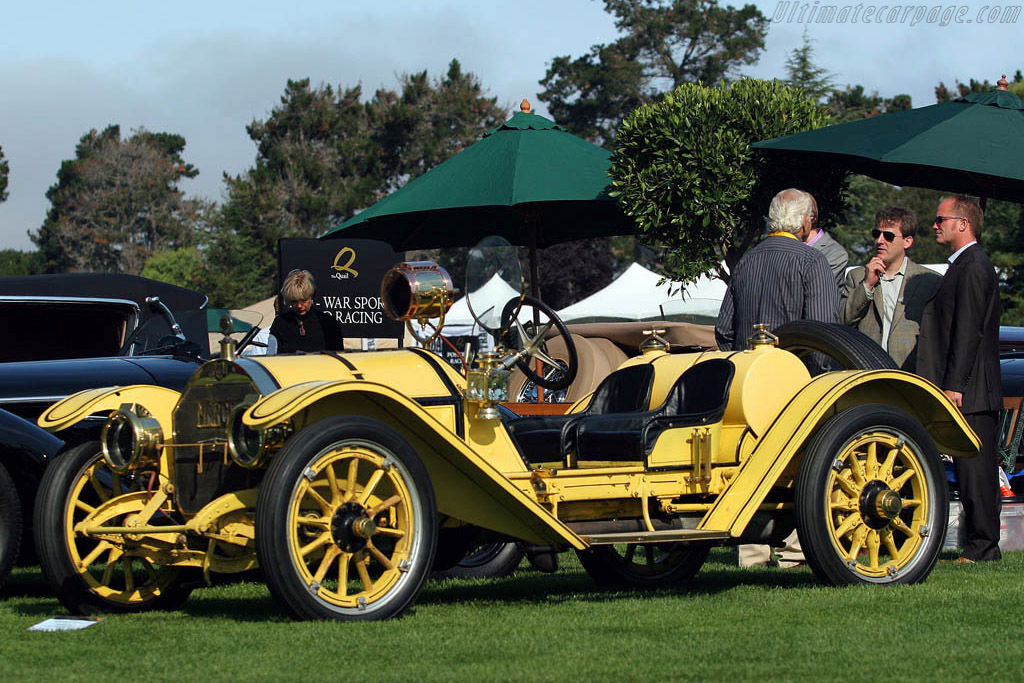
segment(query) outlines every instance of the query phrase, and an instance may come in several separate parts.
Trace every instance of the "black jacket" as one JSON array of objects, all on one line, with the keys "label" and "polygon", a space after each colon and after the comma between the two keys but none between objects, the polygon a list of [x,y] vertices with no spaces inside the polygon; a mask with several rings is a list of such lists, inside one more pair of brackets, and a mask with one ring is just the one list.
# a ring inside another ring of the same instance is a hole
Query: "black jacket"
[{"label": "black jacket", "polygon": [[998,339],[1000,319],[1000,299],[994,266],[979,245],[975,244],[960,254],[941,280],[935,294],[926,306],[921,321],[917,367],[918,373],[944,390],[961,392],[963,396],[962,412],[969,413],[1002,410],[1002,398]]},{"label": "black jacket", "polygon": [[278,353],[293,353],[297,351],[311,352],[327,350],[343,350],[343,335],[340,323],[329,313],[313,307],[306,315],[301,317],[293,310],[286,311],[276,317],[269,331],[278,341]]}]

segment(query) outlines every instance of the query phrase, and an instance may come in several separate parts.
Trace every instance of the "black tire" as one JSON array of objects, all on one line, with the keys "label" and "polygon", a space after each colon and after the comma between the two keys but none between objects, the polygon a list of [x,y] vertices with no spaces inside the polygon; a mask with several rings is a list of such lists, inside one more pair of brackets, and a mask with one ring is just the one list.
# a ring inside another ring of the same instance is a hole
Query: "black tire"
[{"label": "black tire", "polygon": [[17,490],[12,479],[6,469],[0,463],[0,589],[4,585],[11,571],[19,552],[23,531],[23,522],[21,506]]},{"label": "black tire", "polygon": [[[792,352],[806,362],[816,362],[811,354],[822,354],[832,361],[832,369],[868,370],[881,369],[898,369],[897,365],[879,344],[856,329],[844,325],[805,320],[787,322],[773,330],[773,334],[779,337],[779,348]],[[817,363],[821,365],[820,355]]]},{"label": "black tire", "polygon": [[459,578],[500,578],[510,575],[517,569],[525,555],[521,546],[514,542],[494,542],[474,546],[452,567],[443,571],[435,572],[435,576],[442,578],[450,577]]},{"label": "black tire", "polygon": [[[510,348],[522,348],[527,341],[521,338],[517,345],[514,339],[521,335],[513,334],[512,329],[519,329],[517,318],[522,308],[531,307],[543,314],[557,331],[564,342],[567,356],[567,366],[555,376],[548,376],[547,370],[540,376],[531,365],[532,358],[538,357],[537,350],[551,358],[547,350],[548,341],[542,341],[534,352],[516,361],[516,366],[525,374],[528,379],[546,389],[558,390],[568,388],[575,380],[578,369],[578,356],[572,336],[565,324],[550,306],[531,296],[524,296],[521,301],[518,297],[510,300],[503,309],[501,319],[502,343]],[[525,327],[525,332],[531,335],[535,334],[531,324]],[[545,365],[550,368],[554,366],[544,361]]]},{"label": "black tire", "polygon": [[798,472],[795,495],[795,509],[798,535],[808,563],[820,579],[832,585],[863,584],[910,584],[922,581],[929,575],[942,549],[948,516],[948,496],[944,473],[934,442],[922,426],[907,413],[886,404],[862,404],[836,414],[818,430],[808,446]]},{"label": "black tire", "polygon": [[[103,500],[146,488],[141,478],[137,481],[131,474],[120,476],[113,474],[104,463],[98,442],[86,442],[57,457],[47,468],[41,481],[35,504],[34,538],[42,572],[62,604],[75,614],[138,612],[157,609],[176,609],[182,605],[192,590],[192,583],[185,579],[191,575],[180,568],[159,565],[149,560],[144,545],[148,538],[131,539],[125,536],[116,541],[88,538],[72,530],[88,515],[83,511],[98,507]],[[103,519],[108,523],[118,524],[126,514]],[[79,568],[79,561],[94,555],[88,567]],[[120,569],[103,571],[110,566]]]},{"label": "black tire", "polygon": [[410,444],[390,426],[370,418],[339,416],[322,419],[293,437],[271,463],[259,492],[255,527],[257,555],[271,593],[288,612],[298,619],[377,620],[399,617],[412,605],[430,573],[438,539],[438,517],[433,489],[426,468]]},{"label": "black tire", "polygon": [[577,552],[581,564],[594,581],[601,585],[619,587],[656,587],[681,584],[693,578],[699,571],[708,557],[710,546],[696,543],[662,543],[662,544],[599,546]]}]

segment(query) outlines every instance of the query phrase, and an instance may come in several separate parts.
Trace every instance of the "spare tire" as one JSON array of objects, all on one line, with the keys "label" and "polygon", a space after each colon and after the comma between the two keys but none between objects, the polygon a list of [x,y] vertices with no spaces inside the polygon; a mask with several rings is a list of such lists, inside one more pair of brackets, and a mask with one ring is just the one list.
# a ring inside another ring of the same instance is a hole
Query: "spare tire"
[{"label": "spare tire", "polygon": [[899,369],[895,362],[881,346],[869,337],[854,328],[839,324],[805,320],[787,322],[774,329],[772,333],[779,337],[779,348],[789,351],[799,357],[807,364],[815,365],[815,361],[820,362],[820,356],[816,359],[813,354],[820,354],[827,357],[829,361],[825,369],[869,370],[880,369]]}]

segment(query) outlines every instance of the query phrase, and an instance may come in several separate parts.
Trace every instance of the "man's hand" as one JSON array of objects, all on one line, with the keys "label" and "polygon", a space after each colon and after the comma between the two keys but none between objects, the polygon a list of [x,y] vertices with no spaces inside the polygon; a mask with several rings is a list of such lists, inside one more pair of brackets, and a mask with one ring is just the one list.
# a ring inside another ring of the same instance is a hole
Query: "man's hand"
[{"label": "man's hand", "polygon": [[962,402],[963,396],[962,392],[953,391],[949,390],[944,390],[944,392],[951,401],[958,407],[962,407]]},{"label": "man's hand", "polygon": [[880,256],[874,256],[865,267],[865,273],[864,284],[869,289],[873,289],[877,284],[881,276],[886,271],[886,265]]}]

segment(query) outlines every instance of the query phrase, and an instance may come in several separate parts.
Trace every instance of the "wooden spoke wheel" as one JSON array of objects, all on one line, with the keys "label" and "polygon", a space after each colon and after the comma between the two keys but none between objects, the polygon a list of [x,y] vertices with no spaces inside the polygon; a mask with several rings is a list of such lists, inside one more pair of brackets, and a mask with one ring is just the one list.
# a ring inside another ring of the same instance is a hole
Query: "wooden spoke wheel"
[{"label": "wooden spoke wheel", "polygon": [[824,425],[810,443],[799,471],[796,492],[796,512],[799,537],[809,564],[820,578],[832,584],[858,584],[915,583],[926,579],[941,552],[948,514],[948,502],[945,480],[934,444],[924,428],[909,415],[887,405],[867,404],[844,410]]},{"label": "wooden spoke wheel", "polygon": [[430,571],[437,542],[437,515],[433,490],[425,468],[408,442],[390,427],[378,421],[350,416],[322,419],[294,437],[274,460],[261,487],[256,518],[257,553],[272,593],[296,618],[355,620],[384,619],[400,616],[413,603]]},{"label": "wooden spoke wheel", "polygon": [[167,551],[173,547],[176,534],[115,534],[87,535],[81,531],[81,525],[128,526],[146,521],[137,518],[149,497],[147,490],[150,473],[115,474],[108,469],[102,457],[98,442],[88,442],[60,455],[47,469],[40,485],[35,511],[35,540],[43,573],[64,606],[74,613],[131,612],[152,609],[175,609],[183,603],[191,591],[183,570],[167,563]]},{"label": "wooden spoke wheel", "polygon": [[613,586],[651,587],[680,584],[694,577],[706,561],[710,548],[706,545],[687,543],[661,543],[657,544],[627,544],[608,546],[597,546],[584,551],[578,551],[579,560],[587,572],[598,584]]}]

